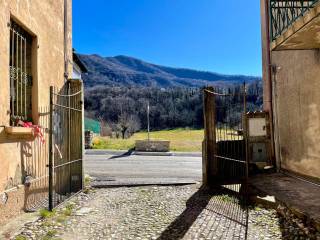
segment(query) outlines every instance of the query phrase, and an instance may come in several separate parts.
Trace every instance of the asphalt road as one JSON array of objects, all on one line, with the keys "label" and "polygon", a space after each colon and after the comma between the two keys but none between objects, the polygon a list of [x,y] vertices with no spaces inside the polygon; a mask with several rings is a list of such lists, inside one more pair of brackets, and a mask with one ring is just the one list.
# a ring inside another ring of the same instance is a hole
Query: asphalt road
[{"label": "asphalt road", "polygon": [[94,180],[93,185],[99,187],[125,185],[138,185],[161,184],[176,184],[195,183],[201,181],[202,175],[202,162],[201,157],[175,156],[146,156],[140,155],[118,156],[109,154],[103,155],[86,154],[84,164],[85,173],[91,176]]}]

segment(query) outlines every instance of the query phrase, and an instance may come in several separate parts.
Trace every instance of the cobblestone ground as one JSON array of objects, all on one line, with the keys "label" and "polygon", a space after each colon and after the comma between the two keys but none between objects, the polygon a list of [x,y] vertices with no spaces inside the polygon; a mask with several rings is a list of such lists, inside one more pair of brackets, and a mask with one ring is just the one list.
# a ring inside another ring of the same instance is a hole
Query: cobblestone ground
[{"label": "cobblestone ground", "polygon": [[25,226],[21,234],[14,239],[59,239],[74,240],[90,239],[94,240],[105,239],[157,239],[161,240],[180,239],[288,239],[308,239],[304,232],[295,226],[290,224],[279,216],[275,210],[270,210],[259,207],[242,208],[237,199],[225,194],[199,190],[199,185],[190,185],[188,186],[116,188],[93,190],[88,193],[79,195],[56,211],[52,216],[48,216]]}]

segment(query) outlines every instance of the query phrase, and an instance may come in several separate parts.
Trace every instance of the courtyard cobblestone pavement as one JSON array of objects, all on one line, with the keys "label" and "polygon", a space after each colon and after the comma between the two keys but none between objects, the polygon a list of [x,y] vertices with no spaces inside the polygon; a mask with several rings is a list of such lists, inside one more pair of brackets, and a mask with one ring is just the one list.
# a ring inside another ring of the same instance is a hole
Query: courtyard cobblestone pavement
[{"label": "courtyard cobblestone pavement", "polygon": [[188,185],[186,186],[160,186],[111,188],[92,190],[87,194],[81,193],[58,209],[54,215],[26,225],[15,239],[62,239],[71,240],[130,239],[157,239],[161,240],[180,239],[255,239],[309,239],[298,227],[284,222],[275,210],[266,209],[262,207],[255,207],[243,208],[237,199],[224,193],[212,192],[200,189],[200,185]]}]

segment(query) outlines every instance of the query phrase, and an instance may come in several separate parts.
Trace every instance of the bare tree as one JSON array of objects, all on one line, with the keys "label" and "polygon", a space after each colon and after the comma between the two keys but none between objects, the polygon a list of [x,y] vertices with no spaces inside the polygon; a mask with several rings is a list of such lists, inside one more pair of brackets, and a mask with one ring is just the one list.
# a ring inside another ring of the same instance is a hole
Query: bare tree
[{"label": "bare tree", "polygon": [[134,135],[133,134],[141,129],[141,125],[140,120],[136,115],[132,115],[129,120],[129,126],[128,133],[129,131],[130,135]]},{"label": "bare tree", "polygon": [[125,138],[128,133],[132,134],[140,129],[140,122],[137,116],[133,115],[130,115],[126,113],[121,113],[121,114],[118,121],[117,128],[121,133],[122,139],[126,139]]},{"label": "bare tree", "polygon": [[103,119],[101,122],[101,136],[105,136],[112,137],[112,130],[111,126],[105,121]]}]

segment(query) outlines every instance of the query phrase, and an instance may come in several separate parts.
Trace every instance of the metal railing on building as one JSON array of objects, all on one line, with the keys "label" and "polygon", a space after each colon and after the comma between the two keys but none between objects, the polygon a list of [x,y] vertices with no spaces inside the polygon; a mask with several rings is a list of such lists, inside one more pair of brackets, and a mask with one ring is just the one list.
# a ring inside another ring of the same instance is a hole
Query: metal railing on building
[{"label": "metal railing on building", "polygon": [[297,19],[306,14],[309,10],[313,8],[315,4],[319,2],[320,0],[269,0],[270,22],[270,34],[271,42],[275,40],[294,23]]}]

